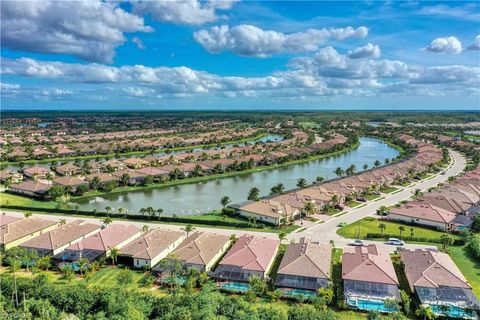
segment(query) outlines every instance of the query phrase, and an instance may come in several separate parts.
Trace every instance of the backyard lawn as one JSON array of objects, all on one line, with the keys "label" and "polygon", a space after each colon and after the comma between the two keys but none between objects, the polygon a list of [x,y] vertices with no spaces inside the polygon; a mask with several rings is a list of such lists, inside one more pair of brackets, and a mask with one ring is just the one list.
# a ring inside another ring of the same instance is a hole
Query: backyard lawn
[{"label": "backyard lawn", "polygon": [[448,250],[449,250],[449,254],[469,282],[473,289],[474,294],[478,297],[480,297],[480,262],[476,261],[469,253],[465,247],[459,246],[450,246]]},{"label": "backyard lawn", "polygon": [[386,225],[386,229],[384,229],[384,234],[393,234],[400,237],[399,226],[404,226],[406,231],[403,231],[402,236],[407,237],[411,235],[411,229],[413,229],[413,237],[422,238],[440,239],[440,237],[446,233],[437,231],[431,229],[392,222],[376,219],[371,217],[367,217],[363,219],[341,228],[336,233],[346,238],[357,238],[364,239],[368,233],[381,233],[379,226],[382,223]]},{"label": "backyard lawn", "polygon": [[43,208],[55,208],[57,205],[57,203],[52,201],[41,201],[30,198],[20,196],[2,192],[0,194],[0,205],[14,205],[30,207]]},{"label": "backyard lawn", "polygon": [[[122,269],[116,267],[106,266],[93,274],[88,280],[88,283],[95,286],[106,287],[113,287],[118,286],[116,278]],[[138,282],[145,276],[145,271],[140,271],[128,269],[132,276],[132,282],[126,288],[133,289],[137,289],[140,287]]]}]

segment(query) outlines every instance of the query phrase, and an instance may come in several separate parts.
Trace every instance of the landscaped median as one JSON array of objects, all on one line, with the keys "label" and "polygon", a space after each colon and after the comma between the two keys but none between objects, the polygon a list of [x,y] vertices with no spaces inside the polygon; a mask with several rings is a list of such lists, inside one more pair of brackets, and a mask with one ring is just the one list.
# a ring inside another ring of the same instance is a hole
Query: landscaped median
[{"label": "landscaped median", "polygon": [[[351,239],[385,240],[391,237],[400,238],[406,241],[430,243],[441,243],[441,237],[447,233],[427,228],[394,222],[373,218],[375,217],[367,217],[345,226],[344,226],[337,230],[337,234],[343,237]],[[454,240],[458,242],[464,242],[459,235],[451,235]]]}]

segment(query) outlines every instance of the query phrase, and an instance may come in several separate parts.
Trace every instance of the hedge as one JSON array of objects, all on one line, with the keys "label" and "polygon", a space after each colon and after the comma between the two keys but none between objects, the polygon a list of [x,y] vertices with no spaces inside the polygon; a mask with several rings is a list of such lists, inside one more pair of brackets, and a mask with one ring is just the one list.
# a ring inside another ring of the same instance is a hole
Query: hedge
[{"label": "hedge", "polygon": [[[442,240],[439,238],[417,237],[401,237],[397,234],[390,234],[372,233],[367,233],[366,238],[369,239],[383,239],[387,240],[390,238],[401,238],[403,240],[408,241],[425,242],[438,243],[442,243]],[[461,239],[454,239],[454,245],[465,245],[465,240]]]},{"label": "hedge", "polygon": [[[150,218],[147,216],[135,214],[130,214],[126,215],[113,213],[108,214],[105,212],[100,212],[68,209],[46,208],[41,208],[25,206],[11,205],[2,205],[0,208],[7,209],[53,213],[59,213],[77,215],[85,215],[97,217],[103,217],[107,216],[125,218],[128,220],[142,220],[170,222],[190,224],[231,227],[238,228],[255,228],[255,227],[247,222],[236,222],[217,220],[213,220],[209,221],[183,217],[160,216],[162,217],[155,216]],[[262,229],[266,226],[261,224],[257,224],[256,228]]]}]

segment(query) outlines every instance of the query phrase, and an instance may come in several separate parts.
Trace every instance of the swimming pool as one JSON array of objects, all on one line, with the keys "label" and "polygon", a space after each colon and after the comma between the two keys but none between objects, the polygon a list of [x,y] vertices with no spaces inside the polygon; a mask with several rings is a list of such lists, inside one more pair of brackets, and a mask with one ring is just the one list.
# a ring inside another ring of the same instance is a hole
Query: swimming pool
[{"label": "swimming pool", "polygon": [[301,299],[308,299],[313,298],[318,295],[315,293],[317,292],[306,290],[298,289],[294,289],[288,290],[288,289],[284,291],[283,296],[288,298]]},{"label": "swimming pool", "polygon": [[250,289],[249,284],[245,283],[235,282],[228,282],[220,285],[220,289],[228,291],[237,292],[241,292],[243,293],[249,290]]},{"label": "swimming pool", "polygon": [[456,306],[448,305],[448,311],[444,312],[444,311],[441,306],[437,305],[430,305],[434,313],[440,315],[446,315],[453,318],[472,319],[477,319],[477,318],[474,313],[470,312],[467,311],[461,308]]},{"label": "swimming pool", "polygon": [[374,310],[385,313],[394,312],[397,310],[385,307],[385,302],[381,300],[377,300],[355,299],[351,299],[351,298],[347,300],[347,304],[352,307],[355,307],[361,310],[369,311]]}]

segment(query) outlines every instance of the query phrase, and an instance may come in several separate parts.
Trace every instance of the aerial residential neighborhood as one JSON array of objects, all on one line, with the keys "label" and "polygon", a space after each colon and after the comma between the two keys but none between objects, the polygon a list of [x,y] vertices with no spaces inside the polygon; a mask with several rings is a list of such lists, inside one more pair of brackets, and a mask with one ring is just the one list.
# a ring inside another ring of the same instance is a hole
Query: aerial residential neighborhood
[{"label": "aerial residential neighborhood", "polygon": [[196,0],[55,0],[0,0],[0,320],[391,320],[480,320],[480,2],[468,1]]}]

